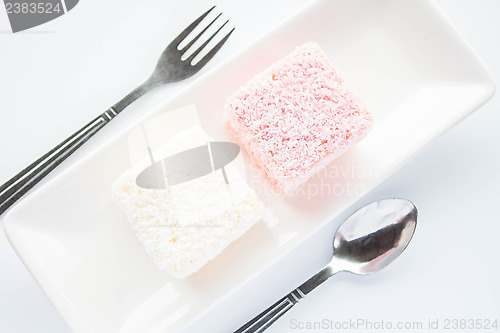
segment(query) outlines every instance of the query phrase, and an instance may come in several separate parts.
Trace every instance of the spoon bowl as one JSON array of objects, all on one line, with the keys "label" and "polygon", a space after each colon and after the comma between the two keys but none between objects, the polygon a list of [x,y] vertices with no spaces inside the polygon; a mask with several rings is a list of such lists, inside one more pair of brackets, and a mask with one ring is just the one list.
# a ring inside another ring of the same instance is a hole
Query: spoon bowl
[{"label": "spoon bowl", "polygon": [[350,216],[338,229],[333,241],[334,253],[331,263],[332,267],[338,267],[338,270],[344,270],[363,275],[373,273],[385,267],[403,252],[409,243],[415,231],[418,213],[416,208],[410,201],[401,199],[386,199],[371,203],[363,207]]}]

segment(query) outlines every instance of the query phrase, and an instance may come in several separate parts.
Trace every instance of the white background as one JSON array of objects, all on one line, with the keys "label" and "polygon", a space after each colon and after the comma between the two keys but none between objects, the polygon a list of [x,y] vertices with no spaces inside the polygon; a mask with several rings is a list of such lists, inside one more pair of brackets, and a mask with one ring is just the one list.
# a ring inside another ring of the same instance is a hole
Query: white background
[{"label": "white background", "polygon": [[[500,97],[498,92],[489,102],[460,124],[437,140],[426,150],[355,205],[392,196],[410,198],[419,208],[419,224],[415,237],[406,252],[390,266],[375,275],[362,277],[346,274],[336,276],[312,293],[271,328],[268,332],[293,332],[291,321],[303,322],[327,320],[340,321],[367,319],[373,322],[422,321],[425,328],[429,319],[440,320],[441,328],[445,319],[498,319],[500,324],[499,244],[500,218],[498,211],[500,200]],[[22,33],[11,34],[5,11],[0,10],[0,184],[6,180],[126,94],[146,77],[164,46],[192,19],[211,6],[212,2],[179,0],[109,1],[86,0],[81,2],[64,17]],[[221,327],[234,329],[298,285],[327,262],[331,253],[331,240],[340,220],[335,220],[323,233],[315,235],[291,254],[192,326],[190,332],[217,332]],[[68,328],[17,256],[2,232],[0,233],[0,332],[67,332]],[[496,0],[435,0],[437,4],[484,61],[496,80],[500,82],[500,2]],[[217,4],[238,30],[204,72],[217,65],[306,4],[306,0],[266,0],[238,1],[220,0]],[[139,100],[48,178],[50,179],[139,117],[137,110],[156,106],[188,83],[184,82],[158,89]]]}]

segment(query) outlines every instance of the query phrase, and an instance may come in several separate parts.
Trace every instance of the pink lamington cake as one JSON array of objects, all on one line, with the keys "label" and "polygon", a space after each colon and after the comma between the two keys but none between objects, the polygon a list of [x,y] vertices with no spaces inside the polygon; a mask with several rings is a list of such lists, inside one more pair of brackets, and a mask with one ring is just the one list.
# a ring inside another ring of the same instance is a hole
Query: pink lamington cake
[{"label": "pink lamington cake", "polygon": [[346,86],[345,82],[332,65],[317,43],[310,42],[299,47],[293,52],[258,75],[228,98],[225,108],[225,117],[228,128],[238,143],[246,149],[254,162],[260,167],[275,190],[279,193],[290,193],[315,173],[364,137],[368,132],[373,118],[361,103]]}]

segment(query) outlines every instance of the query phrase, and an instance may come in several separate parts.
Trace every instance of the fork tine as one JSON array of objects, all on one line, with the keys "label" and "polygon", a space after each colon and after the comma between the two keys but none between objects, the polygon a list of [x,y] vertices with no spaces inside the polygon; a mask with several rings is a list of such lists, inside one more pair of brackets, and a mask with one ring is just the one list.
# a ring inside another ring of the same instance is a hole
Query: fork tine
[{"label": "fork tine", "polygon": [[211,22],[190,42],[184,47],[179,51],[182,53],[183,53],[187,50],[200,38],[202,34],[206,32],[209,27],[223,14],[221,13]]},{"label": "fork tine", "polygon": [[215,7],[214,5],[213,7],[203,14],[193,22],[183,31],[169,44],[171,45],[175,45],[175,47],[179,47],[178,46],[190,32],[194,30],[195,28]]},{"label": "fork tine", "polygon": [[235,29],[234,27],[219,43],[202,58],[195,66],[196,67],[200,69],[208,63],[219,50],[224,44]]},{"label": "fork tine", "polygon": [[197,50],[193,52],[193,54],[189,56],[186,60],[189,63],[191,63],[196,56],[205,48],[208,44],[220,31],[228,22],[230,20],[227,20],[221,27],[204,42]]}]

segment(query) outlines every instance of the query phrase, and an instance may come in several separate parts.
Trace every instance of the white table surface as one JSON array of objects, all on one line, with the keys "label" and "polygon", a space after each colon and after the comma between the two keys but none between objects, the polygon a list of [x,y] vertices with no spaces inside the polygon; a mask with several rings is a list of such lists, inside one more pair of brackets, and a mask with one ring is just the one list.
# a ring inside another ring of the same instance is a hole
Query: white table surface
[{"label": "white table surface", "polygon": [[[419,225],[414,239],[403,256],[378,274],[362,277],[341,273],[312,293],[271,328],[269,332],[300,332],[299,326],[315,321],[344,323],[368,319],[375,329],[382,322],[422,322],[426,332],[429,320],[438,321],[442,331],[446,320],[461,319],[498,319],[500,325],[499,243],[500,217],[497,210],[500,202],[500,97],[497,93],[491,100],[468,118],[434,142],[431,146],[356,204],[393,196],[409,198],[419,207]],[[107,1],[85,0],[63,17],[23,33],[11,34],[4,9],[0,13],[0,184],[5,181],[124,95],[146,76],[163,47],[186,23],[212,4],[208,1],[140,1],[124,0]],[[331,240],[339,221],[333,221],[325,232],[314,236],[277,264],[190,327],[187,332],[217,332],[237,327],[298,285],[326,263],[331,253]],[[0,332],[66,332],[70,330],[33,279],[8,242],[4,233],[0,231]],[[434,0],[486,64],[498,82],[500,78],[500,2],[496,0]],[[307,4],[306,0],[263,0],[239,1],[219,0],[218,4],[238,31],[208,66],[208,70],[267,31],[280,21]],[[139,117],[138,109],[156,106],[187,84],[181,83],[159,89],[139,100],[48,178],[55,176],[125,126]],[[342,331],[323,328],[306,332]]]}]

